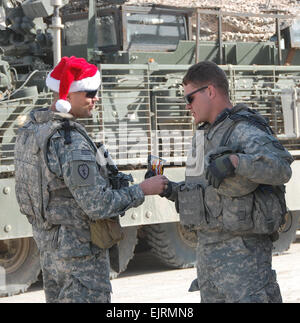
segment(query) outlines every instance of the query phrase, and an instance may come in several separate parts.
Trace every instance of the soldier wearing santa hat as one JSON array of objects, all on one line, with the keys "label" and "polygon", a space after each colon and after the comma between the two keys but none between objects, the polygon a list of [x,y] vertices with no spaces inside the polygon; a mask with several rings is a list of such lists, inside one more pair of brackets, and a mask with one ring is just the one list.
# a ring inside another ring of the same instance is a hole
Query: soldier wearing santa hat
[{"label": "soldier wearing santa hat", "polygon": [[15,164],[16,196],[22,213],[26,215],[32,225],[33,236],[39,248],[46,302],[110,302],[111,286],[109,278],[109,268],[108,247],[115,242],[104,237],[117,226],[112,220],[130,208],[139,206],[144,200],[144,195],[161,194],[169,181],[163,176],[155,176],[138,184],[118,189],[113,188],[109,179],[109,168],[99,164],[99,151],[86,132],[83,126],[76,122],[76,118],[89,117],[98,99],[97,92],[101,82],[100,73],[96,66],[87,62],[83,58],[71,57],[62,57],[58,65],[47,75],[46,84],[54,93],[55,99],[50,109],[44,108],[31,111],[29,120],[19,131],[15,146]]}]

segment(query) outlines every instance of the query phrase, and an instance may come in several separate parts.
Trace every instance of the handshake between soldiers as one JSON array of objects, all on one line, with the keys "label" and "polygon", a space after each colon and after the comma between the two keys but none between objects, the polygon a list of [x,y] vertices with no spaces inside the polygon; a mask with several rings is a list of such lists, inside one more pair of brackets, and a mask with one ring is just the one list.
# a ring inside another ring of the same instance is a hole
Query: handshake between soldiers
[{"label": "handshake between soldiers", "polygon": [[148,159],[148,169],[145,175],[145,180],[150,179],[156,176],[161,176],[164,182],[164,186],[163,191],[158,194],[162,197],[168,197],[171,193],[171,186],[169,180],[163,175],[164,165],[165,160],[162,159],[158,157],[149,154]]}]

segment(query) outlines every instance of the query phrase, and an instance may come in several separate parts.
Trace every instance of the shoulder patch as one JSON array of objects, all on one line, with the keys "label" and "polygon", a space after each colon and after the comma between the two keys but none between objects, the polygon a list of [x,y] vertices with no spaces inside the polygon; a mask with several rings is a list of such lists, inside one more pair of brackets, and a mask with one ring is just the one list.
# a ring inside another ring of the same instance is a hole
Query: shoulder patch
[{"label": "shoulder patch", "polygon": [[73,160],[70,164],[70,172],[69,174],[70,182],[73,187],[88,186],[92,186],[96,184],[96,179],[98,172],[98,168],[96,164],[97,163],[93,161],[77,160]]},{"label": "shoulder patch", "polygon": [[84,179],[87,179],[89,175],[89,168],[87,164],[80,164],[78,167],[78,172],[80,176]]}]

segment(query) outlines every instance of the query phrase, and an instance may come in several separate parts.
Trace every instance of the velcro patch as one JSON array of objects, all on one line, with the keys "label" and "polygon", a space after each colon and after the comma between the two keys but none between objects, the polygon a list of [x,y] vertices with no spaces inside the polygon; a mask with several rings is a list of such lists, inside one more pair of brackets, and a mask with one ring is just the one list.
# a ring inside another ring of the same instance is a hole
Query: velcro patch
[{"label": "velcro patch", "polygon": [[95,156],[92,151],[88,150],[73,150],[72,153],[72,160],[86,160],[93,161],[95,160]]}]

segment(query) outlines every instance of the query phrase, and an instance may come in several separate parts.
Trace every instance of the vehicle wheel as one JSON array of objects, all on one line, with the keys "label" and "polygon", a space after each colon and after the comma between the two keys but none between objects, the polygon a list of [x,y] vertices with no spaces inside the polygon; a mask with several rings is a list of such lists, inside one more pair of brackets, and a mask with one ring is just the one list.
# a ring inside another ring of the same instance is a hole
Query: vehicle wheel
[{"label": "vehicle wheel", "polygon": [[17,239],[0,240],[0,297],[15,295],[26,291],[30,285],[38,280],[38,276],[41,270],[40,265],[39,251],[33,238],[21,238]]},{"label": "vehicle wheel", "polygon": [[133,226],[124,228],[124,238],[116,245],[109,249],[111,267],[115,267],[110,269],[110,279],[114,279],[121,273],[126,270],[129,262],[134,256],[134,251],[138,241],[137,236],[137,227]]},{"label": "vehicle wheel", "polygon": [[149,225],[143,227],[145,234],[145,238],[148,244],[151,248],[151,252],[167,265],[173,268],[186,268],[195,266],[196,260],[196,255],[197,237],[196,232],[187,230],[186,228],[178,222],[174,223],[168,223]]},{"label": "vehicle wheel", "polygon": [[280,228],[279,233],[279,238],[277,241],[273,242],[273,252],[272,250],[273,255],[276,255],[284,252],[285,251],[289,249],[291,243],[295,240],[296,236],[296,232],[298,228],[299,224],[300,213],[294,212],[288,212],[286,216],[286,223]]}]

